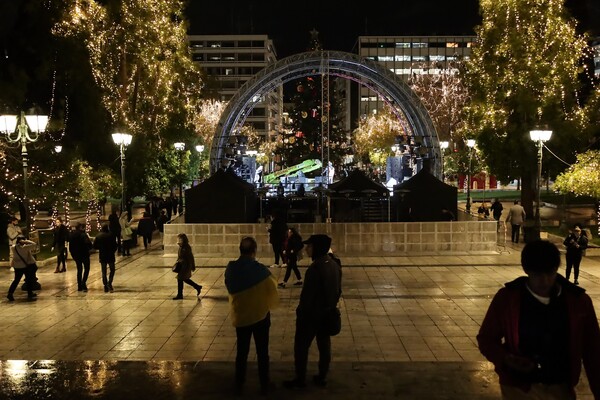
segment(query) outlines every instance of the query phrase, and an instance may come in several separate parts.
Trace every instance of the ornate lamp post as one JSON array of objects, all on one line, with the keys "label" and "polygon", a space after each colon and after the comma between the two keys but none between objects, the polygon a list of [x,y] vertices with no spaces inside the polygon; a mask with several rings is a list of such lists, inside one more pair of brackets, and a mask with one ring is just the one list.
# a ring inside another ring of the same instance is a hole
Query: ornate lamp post
[{"label": "ornate lamp post", "polygon": [[476,143],[477,142],[473,139],[468,139],[467,141],[467,145],[469,149],[469,162],[468,167],[467,184],[467,188],[466,211],[468,213],[470,213],[471,203],[471,198],[470,193],[471,189],[472,157],[472,150]]},{"label": "ornate lamp post", "polygon": [[441,157],[442,177],[442,182],[446,181],[445,180],[444,167],[444,155],[445,151],[449,146],[449,142],[447,141],[441,141],[440,144],[441,153]]},{"label": "ornate lamp post", "polygon": [[26,215],[25,216],[27,227],[27,234],[34,229],[30,216],[28,196],[28,157],[27,144],[35,142],[39,139],[39,134],[45,131],[48,123],[49,117],[46,115],[26,115],[22,111],[19,116],[15,115],[0,115],[0,131],[5,132],[8,143],[21,143],[21,149],[24,187],[23,198],[23,203]]},{"label": "ornate lamp post", "polygon": [[[125,133],[113,133],[112,138],[115,144],[119,146],[120,150],[121,170],[122,186],[122,190],[121,213],[126,209],[126,190],[125,167],[125,160],[126,162],[125,154],[125,150],[127,146],[131,143],[132,139],[132,135]],[[129,218],[133,218],[130,215]]]},{"label": "ornate lamp post", "polygon": [[540,237],[541,226],[540,207],[541,178],[542,170],[542,159],[544,142],[548,141],[552,135],[552,130],[530,130],[530,136],[531,140],[535,142],[538,148],[537,159],[537,169],[536,192],[536,197],[535,222],[535,233],[536,239]]}]

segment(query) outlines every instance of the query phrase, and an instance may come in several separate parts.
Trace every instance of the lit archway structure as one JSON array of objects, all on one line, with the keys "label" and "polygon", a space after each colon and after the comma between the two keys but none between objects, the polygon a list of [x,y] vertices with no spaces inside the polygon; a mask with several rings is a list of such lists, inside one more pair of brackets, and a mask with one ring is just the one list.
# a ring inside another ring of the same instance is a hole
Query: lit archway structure
[{"label": "lit archway structure", "polygon": [[253,107],[263,96],[289,81],[304,77],[329,74],[358,82],[374,91],[397,112],[402,113],[408,126],[405,126],[413,137],[419,137],[423,147],[427,152],[421,156],[430,159],[431,172],[441,179],[441,153],[437,134],[430,117],[420,100],[408,85],[393,73],[374,62],[351,53],[335,51],[312,51],[289,56],[265,68],[245,83],[231,99],[225,109],[217,126],[211,149],[210,169],[213,173],[222,166],[225,159],[229,136],[240,130]]}]

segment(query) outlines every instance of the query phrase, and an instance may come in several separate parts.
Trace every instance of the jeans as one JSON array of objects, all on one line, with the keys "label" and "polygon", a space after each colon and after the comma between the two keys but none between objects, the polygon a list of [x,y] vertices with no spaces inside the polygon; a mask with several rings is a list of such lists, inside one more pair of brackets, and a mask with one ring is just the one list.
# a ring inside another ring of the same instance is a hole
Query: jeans
[{"label": "jeans", "polygon": [[324,379],[326,378],[331,360],[331,336],[326,332],[325,325],[325,315],[321,319],[315,320],[310,320],[297,317],[296,324],[296,330],[294,344],[294,355],[296,379],[301,382],[305,382],[307,367],[309,349],[312,343],[313,339],[316,339],[319,355],[318,367],[319,371],[319,376]]},{"label": "jeans", "polygon": [[250,326],[240,327],[236,327],[237,343],[237,351],[236,360],[235,379],[236,385],[241,386],[245,382],[247,366],[247,361],[250,348],[250,340],[253,335],[257,356],[258,370],[260,383],[262,388],[266,388],[269,382],[269,332],[271,323],[270,318],[270,313],[267,313],[267,316],[262,320]]},{"label": "jeans", "polygon": [[86,283],[89,275],[90,269],[90,258],[89,257],[79,260],[75,260],[77,269],[77,279],[78,289],[86,288]]},{"label": "jeans", "polygon": [[574,281],[578,281],[579,269],[582,258],[582,254],[580,253],[571,254],[567,253],[566,256],[566,279],[569,280],[572,268],[574,271]]},{"label": "jeans", "polygon": [[287,282],[291,275],[292,269],[297,279],[297,280],[301,280],[301,275],[297,266],[297,255],[298,254],[294,253],[288,255],[287,265],[285,275],[283,281],[287,283]]},{"label": "jeans", "polygon": [[35,281],[34,277],[35,271],[32,269],[27,267],[25,268],[14,268],[14,279],[9,288],[8,293],[13,294],[22,278],[25,274],[25,281],[27,284],[28,294],[30,295],[33,293],[31,289]]},{"label": "jeans", "polygon": [[285,259],[283,253],[283,243],[272,243],[272,246],[275,258],[275,264],[279,265],[280,257],[283,263],[284,262]]},{"label": "jeans", "polygon": [[144,247],[146,250],[149,244],[150,246],[152,239],[152,234],[144,234],[143,237],[143,241]]},{"label": "jeans", "polygon": [[[104,287],[105,286],[112,286],[113,279],[115,274],[115,262],[101,262],[102,279]],[[110,271],[109,273],[108,280],[107,278],[107,266]]]},{"label": "jeans", "polygon": [[56,248],[57,257],[57,261],[56,270],[57,268],[57,271],[62,263],[62,270],[66,270],[67,250],[68,249],[64,246]]}]

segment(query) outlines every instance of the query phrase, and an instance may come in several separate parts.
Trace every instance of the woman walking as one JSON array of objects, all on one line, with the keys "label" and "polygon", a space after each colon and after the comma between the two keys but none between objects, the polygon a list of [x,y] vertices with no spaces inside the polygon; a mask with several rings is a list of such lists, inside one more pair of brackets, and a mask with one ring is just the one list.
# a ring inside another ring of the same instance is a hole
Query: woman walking
[{"label": "woman walking", "polygon": [[588,239],[586,235],[582,234],[582,230],[579,225],[575,225],[574,228],[565,239],[563,243],[566,247],[566,272],[565,276],[568,281],[569,279],[572,268],[574,271],[574,282],[577,286],[578,284],[579,269],[582,258],[583,252],[587,247],[588,243]]},{"label": "woman walking", "polygon": [[19,235],[16,239],[16,244],[10,247],[13,255],[12,264],[14,271],[14,279],[9,288],[7,296],[7,299],[12,302],[14,298],[13,294],[22,278],[24,274],[28,295],[28,299],[34,300],[37,295],[32,289],[35,281],[35,269],[34,271],[36,261],[32,252],[36,248],[36,243],[30,240],[28,240],[23,236]]},{"label": "woman walking", "polygon": [[[57,261],[56,268],[54,273],[66,272],[67,249],[67,245],[69,237],[69,229],[62,222],[62,220],[59,216],[55,221],[55,227],[53,231],[53,245],[52,250],[55,250],[57,255]],[[62,263],[62,270],[60,267]]]},{"label": "woman walking", "polygon": [[177,274],[177,281],[178,287],[177,296],[172,299],[177,300],[183,299],[183,284],[184,282],[196,289],[198,298],[199,298],[202,286],[191,280],[192,272],[195,271],[195,262],[191,247],[188,238],[186,234],[182,233],[177,235],[179,248],[177,262],[181,266]]},{"label": "woman walking", "polygon": [[299,253],[304,246],[302,242],[302,238],[295,228],[288,228],[286,247],[284,251],[287,258],[287,263],[285,275],[283,281],[277,285],[281,288],[285,288],[293,270],[297,280],[294,284],[296,286],[302,285],[302,278],[297,265]]},{"label": "woman walking", "polygon": [[132,242],[132,234],[133,234],[131,226],[128,212],[123,212],[119,219],[119,223],[121,228],[122,256],[131,256],[130,251],[131,246]]}]

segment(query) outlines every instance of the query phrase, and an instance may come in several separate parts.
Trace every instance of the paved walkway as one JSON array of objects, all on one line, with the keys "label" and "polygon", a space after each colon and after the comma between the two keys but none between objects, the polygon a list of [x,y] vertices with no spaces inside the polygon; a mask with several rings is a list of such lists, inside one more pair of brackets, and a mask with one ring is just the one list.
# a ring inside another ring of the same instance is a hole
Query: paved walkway
[{"label": "paved walkway", "polygon": [[[103,293],[97,255],[93,255],[92,272],[88,281],[89,293],[77,292],[74,262],[69,260],[67,273],[54,274],[54,265],[41,266],[38,276],[43,288],[36,302],[26,301],[24,292],[18,292],[14,303],[0,302],[0,310],[0,399],[173,399],[221,399],[231,397],[235,351],[235,332],[229,321],[226,291],[223,282],[225,259],[198,259],[200,267],[192,278],[204,286],[199,302],[190,287],[185,288],[183,301],[173,301],[177,284],[170,269],[176,258],[164,255],[156,241],[150,250],[135,249],[132,257],[119,257],[113,293]],[[333,340],[333,358],[328,388],[324,389],[310,386],[306,390],[290,392],[280,386],[281,381],[291,377],[293,369],[294,312],[300,291],[298,286],[280,290],[281,306],[273,312],[270,349],[274,387],[269,398],[388,399],[499,399],[499,390],[495,374],[476,348],[475,337],[492,295],[506,282],[522,274],[519,262],[521,244],[509,244],[498,253],[482,254],[427,255],[399,257],[345,257],[344,262],[343,297],[340,304],[343,314],[343,330]],[[600,314],[600,258],[588,257],[583,260],[580,282],[592,297]],[[255,398],[258,388],[253,353],[246,388],[247,398]],[[584,379],[577,389],[581,399],[592,398]],[[313,345],[308,374],[315,373],[316,349]],[[1,286],[8,287],[12,274],[4,267]],[[271,269],[281,279],[285,269]]]}]

